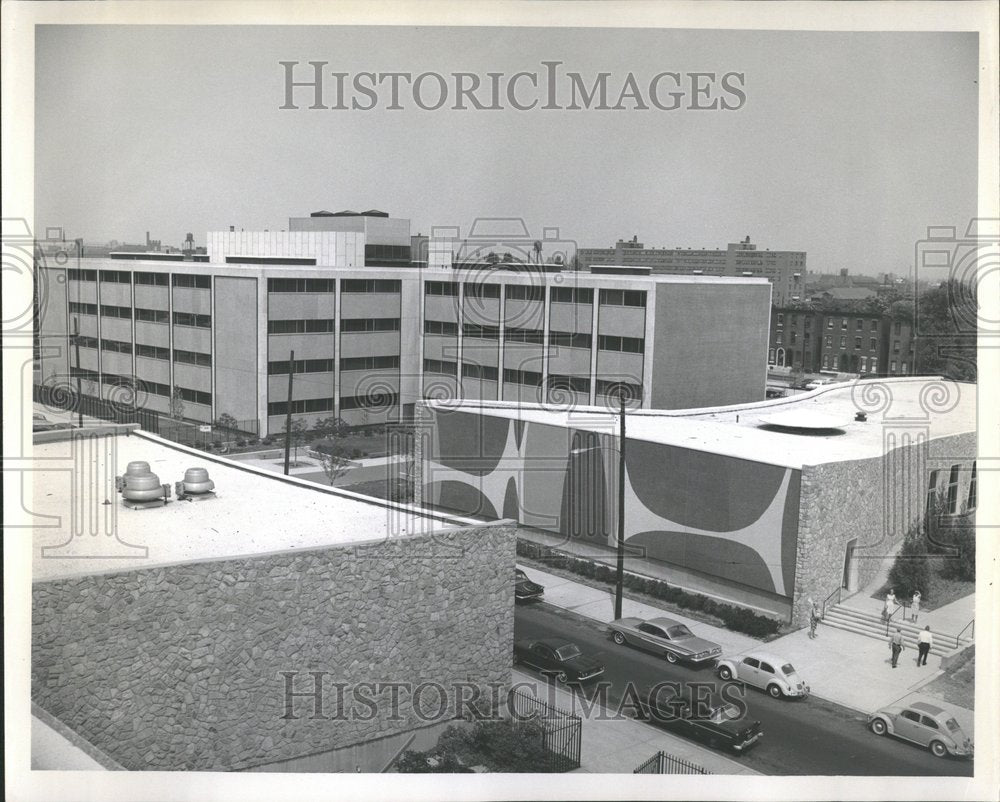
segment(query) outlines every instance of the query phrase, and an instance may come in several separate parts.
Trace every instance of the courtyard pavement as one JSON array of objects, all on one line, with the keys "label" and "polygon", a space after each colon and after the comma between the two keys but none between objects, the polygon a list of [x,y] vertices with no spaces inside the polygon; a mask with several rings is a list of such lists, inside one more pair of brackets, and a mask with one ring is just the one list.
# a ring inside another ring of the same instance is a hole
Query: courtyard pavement
[{"label": "courtyard pavement", "polygon": [[[751,650],[768,651],[791,662],[809,685],[814,695],[866,714],[910,695],[940,674],[941,657],[929,656],[927,667],[916,667],[916,650],[905,649],[895,670],[891,668],[888,643],[858,634],[820,625],[817,639],[810,639],[806,628],[765,643],[751,637],[693,619],[677,613],[625,598],[623,602],[623,615],[644,618],[668,616],[688,625],[695,634],[719,643],[725,656],[736,656]],[[613,621],[613,593],[522,565],[529,577],[544,586],[546,602],[603,623]],[[954,620],[961,620],[974,606],[974,595],[940,609],[921,615],[920,621],[935,627]],[[971,727],[974,712],[942,703],[954,711],[959,724]],[[962,625],[973,616],[969,612]]]}]

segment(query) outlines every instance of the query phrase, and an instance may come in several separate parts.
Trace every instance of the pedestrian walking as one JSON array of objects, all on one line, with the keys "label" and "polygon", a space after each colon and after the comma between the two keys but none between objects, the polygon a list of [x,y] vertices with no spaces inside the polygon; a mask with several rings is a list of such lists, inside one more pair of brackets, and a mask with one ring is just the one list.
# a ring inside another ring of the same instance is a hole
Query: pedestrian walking
[{"label": "pedestrian walking", "polygon": [[809,635],[810,639],[815,639],[817,636],[816,629],[821,617],[817,605],[813,602],[810,612],[810,628]]},{"label": "pedestrian walking", "polygon": [[915,590],[911,602],[911,610],[912,620],[915,624],[917,622],[920,610],[921,594],[919,590]]},{"label": "pedestrian walking", "polygon": [[918,649],[917,666],[925,666],[927,663],[927,658],[933,643],[933,637],[928,624],[918,635]]},{"label": "pedestrian walking", "polygon": [[904,647],[903,637],[901,628],[897,627],[895,633],[891,636],[889,641],[891,656],[891,664],[892,668],[896,668],[899,657]]}]

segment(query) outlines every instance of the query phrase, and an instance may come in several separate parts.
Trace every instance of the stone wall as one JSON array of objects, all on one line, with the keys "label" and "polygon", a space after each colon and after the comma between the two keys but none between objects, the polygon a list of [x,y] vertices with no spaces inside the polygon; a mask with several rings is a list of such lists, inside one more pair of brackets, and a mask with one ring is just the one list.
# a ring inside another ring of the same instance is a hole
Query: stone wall
[{"label": "stone wall", "polygon": [[875,579],[879,571],[897,550],[907,530],[921,522],[923,517],[930,471],[937,470],[945,485],[951,465],[963,465],[959,480],[959,499],[964,502],[967,497],[976,450],[976,433],[969,433],[919,442],[920,427],[896,431],[886,426],[887,457],[855,460],[803,467],[802,473],[798,538],[792,620],[797,625],[808,624],[809,598],[819,604],[842,583],[846,549],[850,540],[857,538],[857,588],[862,589]]},{"label": "stone wall", "polygon": [[[510,684],[514,609],[510,578],[515,558],[514,524],[502,523],[366,544],[227,559],[40,582],[33,586],[32,695],[35,702],[130,770],[234,770],[314,754],[424,725],[406,689],[399,691],[398,717],[390,721],[389,691],[375,687],[364,692],[376,705],[357,702],[357,683],[470,683],[478,687]],[[286,672],[296,693],[313,692],[318,675],[324,691],[322,715],[314,707],[314,697],[286,698]],[[421,698],[426,712],[436,713],[439,698],[433,690]],[[454,711],[454,695],[446,696],[446,717]],[[347,688],[338,704],[335,682]]]}]

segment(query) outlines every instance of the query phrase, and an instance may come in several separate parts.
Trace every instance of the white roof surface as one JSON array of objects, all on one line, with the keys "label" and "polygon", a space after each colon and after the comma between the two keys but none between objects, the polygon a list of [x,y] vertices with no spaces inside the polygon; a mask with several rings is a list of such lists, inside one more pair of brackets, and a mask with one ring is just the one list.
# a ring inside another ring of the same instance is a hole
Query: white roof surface
[{"label": "white roof surface", "polygon": [[[149,434],[133,432],[129,437],[122,434],[38,444],[34,446],[33,501],[31,508],[37,522],[33,528],[32,576],[35,581],[74,575],[103,573],[184,562],[365,542],[449,529],[477,523],[452,516],[418,513],[402,505],[391,505],[344,491],[332,491],[302,480],[277,475],[181,446]],[[128,461],[148,461],[151,471],[171,487],[171,501],[164,507],[136,510],[125,508],[115,488],[115,476],[124,473]],[[214,499],[193,502],[177,501],[173,485],[191,466],[207,467],[217,493]]]},{"label": "white roof surface", "polygon": [[[976,431],[976,384],[950,382],[935,376],[891,379],[874,379],[832,384],[787,398],[723,407],[682,410],[635,410],[627,412],[626,437],[792,468],[883,456],[886,449],[884,438],[888,426],[927,427],[929,439]],[[509,402],[435,401],[423,403],[435,408],[451,408],[554,425],[618,435],[618,416],[604,408],[582,407],[566,408]],[[842,433],[814,433],[761,428],[770,417],[794,421],[825,421],[837,423]],[[858,411],[865,411],[868,419],[861,423],[853,418]]]}]

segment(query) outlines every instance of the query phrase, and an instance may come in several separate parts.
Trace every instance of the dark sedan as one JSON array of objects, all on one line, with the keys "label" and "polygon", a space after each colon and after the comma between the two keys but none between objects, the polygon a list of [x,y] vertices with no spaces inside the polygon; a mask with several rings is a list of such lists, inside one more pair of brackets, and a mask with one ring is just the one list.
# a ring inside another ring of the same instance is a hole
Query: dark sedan
[{"label": "dark sedan", "polygon": [[577,683],[593,679],[604,673],[605,667],[601,662],[583,655],[575,643],[560,640],[545,639],[543,640],[519,640],[514,643],[514,664],[528,666],[554,678],[561,683]]},{"label": "dark sedan", "polygon": [[540,600],[544,593],[544,589],[541,585],[530,580],[524,571],[520,569],[515,569],[515,578],[514,582],[515,598],[515,602],[523,602]]},{"label": "dark sedan", "polygon": [[639,718],[650,723],[669,728],[686,737],[702,741],[712,748],[730,750],[741,755],[764,736],[760,722],[749,717],[747,710],[717,694],[706,697],[697,696],[685,688],[678,688],[676,683],[667,683],[641,690],[638,694]]}]

